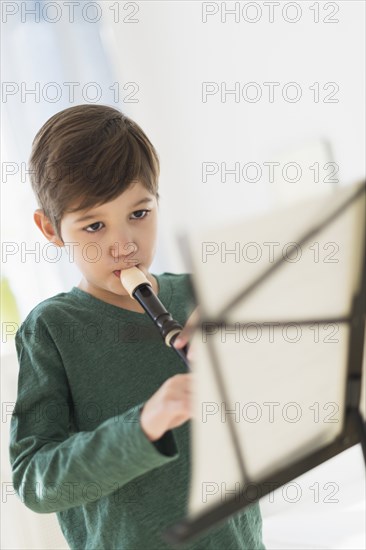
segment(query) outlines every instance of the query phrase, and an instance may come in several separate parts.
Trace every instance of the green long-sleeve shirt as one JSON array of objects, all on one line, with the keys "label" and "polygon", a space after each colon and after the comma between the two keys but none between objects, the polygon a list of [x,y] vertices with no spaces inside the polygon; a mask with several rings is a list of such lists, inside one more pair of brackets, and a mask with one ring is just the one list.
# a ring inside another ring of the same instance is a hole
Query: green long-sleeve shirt
[{"label": "green long-sleeve shirt", "polygon": [[[139,420],[139,409],[170,376],[188,371],[175,352],[164,345],[158,331],[146,314],[126,310],[107,303],[74,286],[71,291],[58,294],[41,302],[31,311],[17,331],[15,340],[19,364],[18,395],[11,421],[10,457],[14,488],[26,506],[39,513],[55,512],[65,538],[72,549],[166,550],[171,547],[160,538],[163,531],[187,515],[190,467],[189,434],[190,422],[168,431],[156,442],[150,442],[142,430]],[[263,549],[261,516],[258,503],[251,506],[182,547],[187,550],[238,549]],[[195,304],[188,274],[163,273],[155,276],[159,286],[158,297],[175,319],[184,325]]]}]

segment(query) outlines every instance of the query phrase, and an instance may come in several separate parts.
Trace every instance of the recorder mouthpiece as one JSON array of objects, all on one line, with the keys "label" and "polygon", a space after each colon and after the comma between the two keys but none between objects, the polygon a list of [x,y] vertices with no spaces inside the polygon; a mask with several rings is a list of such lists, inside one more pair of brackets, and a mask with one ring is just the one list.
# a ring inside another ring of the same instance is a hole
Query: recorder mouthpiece
[{"label": "recorder mouthpiece", "polygon": [[133,293],[141,284],[147,284],[151,286],[151,284],[142,271],[136,267],[132,267],[127,269],[121,270],[120,276],[120,280],[123,286],[129,294],[131,298],[134,298]]}]

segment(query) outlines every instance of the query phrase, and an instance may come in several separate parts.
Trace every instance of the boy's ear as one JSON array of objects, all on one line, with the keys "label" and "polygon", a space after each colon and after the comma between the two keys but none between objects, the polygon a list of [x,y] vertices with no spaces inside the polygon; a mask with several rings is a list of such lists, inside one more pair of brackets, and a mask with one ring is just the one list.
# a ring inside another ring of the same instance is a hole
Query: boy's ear
[{"label": "boy's ear", "polygon": [[34,213],[33,217],[36,224],[41,231],[47,239],[55,244],[60,247],[64,246],[63,242],[57,235],[52,224],[42,209],[37,209]]}]

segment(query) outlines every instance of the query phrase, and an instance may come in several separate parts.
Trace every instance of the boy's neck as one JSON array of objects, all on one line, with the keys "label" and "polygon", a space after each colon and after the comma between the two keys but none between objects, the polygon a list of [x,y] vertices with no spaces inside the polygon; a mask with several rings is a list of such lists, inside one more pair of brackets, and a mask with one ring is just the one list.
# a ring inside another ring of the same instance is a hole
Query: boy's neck
[{"label": "boy's neck", "polygon": [[[127,310],[136,312],[141,313],[145,312],[141,305],[137,301],[133,299],[129,296],[119,296],[105,290],[93,287],[83,278],[77,286],[80,289],[105,302],[115,306],[120,307]],[[159,291],[159,287],[155,277],[148,273],[147,278],[151,282],[153,291],[157,296]]]}]

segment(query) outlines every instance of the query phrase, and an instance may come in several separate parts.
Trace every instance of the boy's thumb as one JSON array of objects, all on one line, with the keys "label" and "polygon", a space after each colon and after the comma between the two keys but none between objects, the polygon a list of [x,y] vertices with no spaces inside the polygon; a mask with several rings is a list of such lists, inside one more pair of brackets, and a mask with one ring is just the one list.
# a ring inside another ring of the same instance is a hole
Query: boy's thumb
[{"label": "boy's thumb", "polygon": [[173,344],[180,348],[185,346],[194,332],[196,327],[196,325],[199,319],[199,311],[198,306],[190,316],[182,330],[178,335]]},{"label": "boy's thumb", "polygon": [[183,335],[182,337],[182,335],[183,330],[179,335],[174,341],[174,346],[179,348],[184,347],[184,346],[187,342],[187,340],[185,336]]},{"label": "boy's thumb", "polygon": [[174,345],[179,348],[183,347],[188,343],[192,333],[194,332],[194,327],[193,327],[186,325],[178,335],[174,342]]}]

